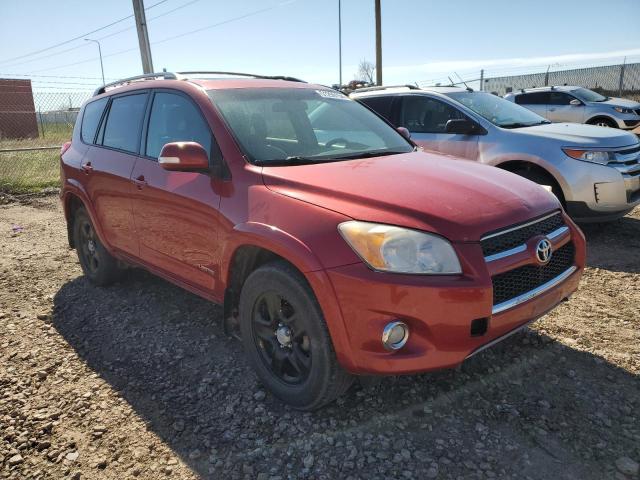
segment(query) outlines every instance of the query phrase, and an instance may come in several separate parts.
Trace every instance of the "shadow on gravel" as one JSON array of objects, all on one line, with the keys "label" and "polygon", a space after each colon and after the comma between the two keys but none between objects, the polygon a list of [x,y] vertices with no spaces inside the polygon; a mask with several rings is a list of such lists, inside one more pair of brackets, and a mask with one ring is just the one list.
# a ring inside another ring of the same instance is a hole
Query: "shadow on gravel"
[{"label": "shadow on gravel", "polygon": [[435,478],[572,478],[591,479],[612,478],[615,459],[622,456],[639,457],[640,431],[637,412],[640,408],[640,383],[636,377],[591,354],[567,347],[544,335],[528,330],[469,360],[461,370],[415,376],[384,379],[379,387],[364,391],[355,386],[345,397],[319,412],[303,414],[287,408],[260,389],[238,343],[220,335],[221,309],[144,272],[134,271],[127,282],[107,289],[93,287],[82,277],[65,284],[55,296],[53,325],[83,360],[130,404],[138,416],[199,475],[208,478],[255,478],[259,474],[316,478]]},{"label": "shadow on gravel", "polygon": [[[588,224],[579,225],[587,238],[587,266],[613,271],[632,273],[640,273],[640,219],[627,216],[610,223]],[[620,255],[621,248],[628,252],[635,252],[635,255]]]}]

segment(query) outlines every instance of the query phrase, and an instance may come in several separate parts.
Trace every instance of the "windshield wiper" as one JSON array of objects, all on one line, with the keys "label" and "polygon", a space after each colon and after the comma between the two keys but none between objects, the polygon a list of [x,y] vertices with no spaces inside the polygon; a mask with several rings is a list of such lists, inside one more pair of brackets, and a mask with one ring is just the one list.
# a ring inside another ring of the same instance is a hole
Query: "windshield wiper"
[{"label": "windshield wiper", "polygon": [[353,159],[368,158],[382,156],[386,156],[399,154],[410,153],[405,151],[389,151],[386,150],[382,151],[369,151],[361,152],[354,154],[344,156],[336,157],[338,160],[343,159]]},{"label": "windshield wiper", "polygon": [[499,125],[500,127],[505,128],[520,128],[533,126],[537,125],[548,124],[552,123],[551,121],[547,120],[541,120],[543,121],[532,123],[523,123],[517,122]]}]

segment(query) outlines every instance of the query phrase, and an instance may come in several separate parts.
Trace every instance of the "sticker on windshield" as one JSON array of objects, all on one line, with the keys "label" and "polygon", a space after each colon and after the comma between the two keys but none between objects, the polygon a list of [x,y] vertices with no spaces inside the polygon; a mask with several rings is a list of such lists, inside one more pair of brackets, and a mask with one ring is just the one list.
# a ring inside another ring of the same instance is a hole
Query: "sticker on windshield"
[{"label": "sticker on windshield", "polygon": [[326,98],[330,98],[342,100],[350,100],[347,96],[337,91],[331,90],[315,90],[316,93],[320,96]]}]

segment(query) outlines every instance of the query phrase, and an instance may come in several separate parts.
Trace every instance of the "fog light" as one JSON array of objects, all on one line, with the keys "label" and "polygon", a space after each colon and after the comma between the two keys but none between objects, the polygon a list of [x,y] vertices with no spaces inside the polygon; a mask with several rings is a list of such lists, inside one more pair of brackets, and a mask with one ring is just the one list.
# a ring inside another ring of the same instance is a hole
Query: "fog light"
[{"label": "fog light", "polygon": [[384,347],[389,350],[397,350],[403,347],[407,342],[409,335],[409,331],[408,327],[404,322],[395,321],[386,325],[382,334],[382,342]]}]

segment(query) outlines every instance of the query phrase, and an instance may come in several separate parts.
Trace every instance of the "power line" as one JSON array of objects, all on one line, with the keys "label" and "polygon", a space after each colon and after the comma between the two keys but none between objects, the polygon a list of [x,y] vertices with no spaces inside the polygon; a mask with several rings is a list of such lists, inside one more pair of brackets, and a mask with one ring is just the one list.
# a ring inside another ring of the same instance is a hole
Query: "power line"
[{"label": "power line", "polygon": [[[102,27],[83,34],[73,38],[48,47],[12,58],[3,60],[0,60],[0,63],[5,63],[24,58],[44,52],[72,42],[83,38],[97,32],[101,31],[128,19],[134,16],[131,14]],[[145,10],[148,10],[166,2],[170,0],[160,0],[160,1],[146,8]]]},{"label": "power line", "polygon": [[[18,73],[0,73],[0,77],[3,76],[31,77],[46,78],[55,78],[76,79],[97,80],[101,80],[101,77],[96,77],[74,76],[47,75],[41,75]],[[107,77],[107,79],[114,80],[118,80],[118,78],[112,77]]]},{"label": "power line", "polygon": [[[219,22],[203,27],[172,36],[155,42],[151,42],[152,45],[156,45],[179,38],[201,32],[202,31],[243,19],[297,2],[298,0],[287,0],[276,5],[253,11],[246,14]],[[95,61],[95,58],[90,58],[67,64],[32,71],[35,73],[47,71],[78,65],[84,63]],[[137,46],[136,48],[127,49],[103,55],[103,58],[111,57],[138,50]]]}]

